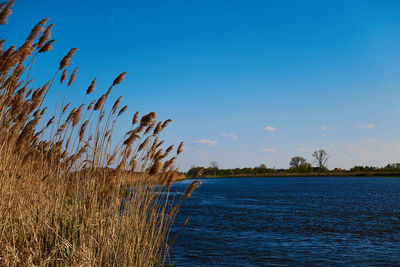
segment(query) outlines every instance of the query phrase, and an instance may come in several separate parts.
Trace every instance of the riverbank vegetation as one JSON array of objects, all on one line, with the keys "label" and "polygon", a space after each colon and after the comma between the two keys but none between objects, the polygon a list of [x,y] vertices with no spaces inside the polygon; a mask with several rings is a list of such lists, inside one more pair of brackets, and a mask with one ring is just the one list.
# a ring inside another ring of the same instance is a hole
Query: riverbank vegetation
[{"label": "riverbank vegetation", "polygon": [[395,164],[389,164],[384,167],[362,166],[355,166],[348,170],[337,168],[330,170],[326,168],[321,170],[312,167],[308,169],[282,169],[257,167],[249,167],[229,169],[220,169],[216,170],[210,167],[192,167],[186,174],[188,178],[192,178],[194,173],[201,168],[204,170],[202,177],[275,177],[298,177],[321,176],[346,177],[355,176],[378,177],[396,177],[400,176],[400,168],[394,166],[400,165],[399,162]]},{"label": "riverbank vegetation", "polygon": [[[113,96],[113,88],[121,84],[126,73],[120,73],[106,89],[97,89],[95,77],[87,88],[82,88],[82,98],[78,105],[70,104],[68,95],[77,77],[78,68],[70,69],[71,60],[78,49],[72,48],[60,62],[50,80],[39,86],[30,77],[31,70],[41,54],[49,52],[56,41],[51,37],[52,24],[45,18],[35,25],[22,45],[9,45],[5,39],[0,41],[1,45],[8,48],[0,48],[0,266],[163,266],[168,253],[169,245],[168,240],[170,227],[181,204],[200,183],[193,183],[183,195],[170,197],[169,188],[177,175],[176,158],[182,151],[182,142],[177,148],[173,146],[165,147],[158,137],[171,120],[157,121],[155,112],[140,116],[136,111],[122,140],[114,140],[115,124],[128,108],[121,105],[121,97]],[[6,24],[15,1],[0,3],[0,24]],[[49,90],[56,90],[58,97],[51,100],[55,105],[54,110],[48,110],[44,103]]]},{"label": "riverbank vegetation", "polygon": [[347,170],[342,168],[337,167],[329,170],[326,164],[329,158],[328,154],[323,150],[317,150],[312,155],[315,160],[314,161],[315,167],[304,158],[299,156],[292,157],[289,162],[289,169],[283,169],[269,168],[264,164],[254,167],[235,168],[225,169],[220,169],[218,164],[216,161],[212,161],[209,167],[196,166],[192,166],[186,174],[189,178],[191,177],[200,170],[202,170],[202,177],[265,177],[288,177],[323,176],[400,176],[400,163],[388,164],[384,167],[362,166],[355,166]]}]

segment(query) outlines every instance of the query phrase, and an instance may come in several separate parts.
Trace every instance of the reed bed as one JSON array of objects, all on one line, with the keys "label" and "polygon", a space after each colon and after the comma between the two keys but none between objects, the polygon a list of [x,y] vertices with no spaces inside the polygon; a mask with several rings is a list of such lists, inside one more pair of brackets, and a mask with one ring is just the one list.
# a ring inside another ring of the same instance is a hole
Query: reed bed
[{"label": "reed bed", "polygon": [[[171,120],[157,121],[155,112],[139,116],[138,111],[134,114],[123,140],[112,140],[116,121],[128,106],[121,106],[121,97],[111,101],[112,90],[124,80],[125,72],[117,76],[105,91],[97,90],[95,78],[82,92],[82,103],[74,108],[68,102],[68,94],[77,76],[78,68],[71,69],[72,58],[77,50],[73,48],[62,59],[51,80],[36,89],[31,86],[30,73],[35,61],[42,54],[50,51],[55,40],[51,38],[52,25],[46,18],[36,24],[23,44],[19,46],[9,45],[5,49],[6,40],[0,40],[0,246],[0,266],[163,266],[168,256],[170,228],[181,204],[200,183],[195,183],[179,196],[170,196],[169,190],[177,170],[175,162],[177,156],[182,150],[182,142],[176,149],[172,146],[166,148],[158,137]],[[49,90],[58,90],[55,108],[51,115],[45,114],[48,110],[45,105],[46,96]],[[0,24],[6,24],[15,1],[0,3]],[[106,101],[113,103],[111,110],[106,109]],[[99,97],[93,97],[95,90],[101,92]]]}]

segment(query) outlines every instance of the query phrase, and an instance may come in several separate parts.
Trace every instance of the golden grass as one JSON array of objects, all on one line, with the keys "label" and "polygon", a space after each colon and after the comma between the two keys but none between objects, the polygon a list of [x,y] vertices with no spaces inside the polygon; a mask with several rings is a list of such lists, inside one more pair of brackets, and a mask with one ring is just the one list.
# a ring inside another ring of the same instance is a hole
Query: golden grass
[{"label": "golden grass", "polygon": [[[96,86],[96,78],[83,93],[82,105],[71,108],[66,102],[68,89],[77,77],[77,67],[73,70],[67,81],[67,69],[77,48],[71,49],[62,60],[51,81],[38,88],[32,88],[29,82],[31,69],[38,54],[50,51],[54,42],[51,38],[52,24],[46,27],[48,19],[44,19],[35,26],[26,40],[20,47],[10,46],[6,49],[0,48],[0,266],[156,266],[163,265],[168,254],[168,240],[169,230],[181,203],[200,183],[194,183],[180,198],[169,197],[169,188],[177,174],[175,163],[176,155],[182,152],[182,142],[175,152],[172,146],[164,150],[158,136],[171,120],[156,123],[156,114],[152,112],[141,117],[136,113],[124,138],[116,145],[112,137],[117,118],[126,110],[127,106],[119,108],[120,98],[115,101],[111,110],[107,111],[105,107],[113,88],[122,82],[126,73],[120,74],[100,97],[87,103]],[[42,121],[46,111],[44,101],[48,91],[54,87],[58,90],[55,111],[48,121]],[[14,1],[0,3],[0,24],[7,23]]]}]

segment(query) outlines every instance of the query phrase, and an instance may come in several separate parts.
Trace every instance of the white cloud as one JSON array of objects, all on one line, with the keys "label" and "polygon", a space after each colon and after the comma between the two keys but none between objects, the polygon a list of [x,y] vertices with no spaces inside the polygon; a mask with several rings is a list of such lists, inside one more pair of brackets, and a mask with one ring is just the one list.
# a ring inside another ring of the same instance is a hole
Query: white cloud
[{"label": "white cloud", "polygon": [[276,149],[274,148],[265,148],[261,151],[263,152],[272,153],[276,152]]},{"label": "white cloud", "polygon": [[265,131],[272,132],[276,130],[276,128],[272,126],[267,126],[263,129],[265,129]]},{"label": "white cloud", "polygon": [[302,145],[303,146],[301,146],[296,149],[300,152],[305,153],[311,153],[317,150],[318,150],[318,148],[312,147],[310,147]]},{"label": "white cloud", "polygon": [[205,139],[201,139],[199,140],[195,140],[194,143],[199,144],[210,146],[213,146],[217,144],[217,142],[213,140]]},{"label": "white cloud", "polygon": [[379,140],[372,138],[366,138],[368,139],[364,139],[363,141],[368,144],[379,144],[383,143]]},{"label": "white cloud", "polygon": [[375,125],[373,124],[359,124],[355,126],[358,128],[365,129],[367,129],[368,130],[376,128],[375,127]]},{"label": "white cloud", "polygon": [[320,129],[321,131],[326,132],[322,134],[325,135],[327,135],[326,131],[327,132],[329,132],[334,130],[334,128],[332,128],[325,126],[321,126]]},{"label": "white cloud", "polygon": [[306,152],[307,150],[307,148],[303,147],[298,147],[297,150],[301,152]]},{"label": "white cloud", "polygon": [[232,132],[230,133],[222,133],[221,136],[225,137],[229,137],[233,139],[233,140],[237,140],[238,138],[236,134]]}]

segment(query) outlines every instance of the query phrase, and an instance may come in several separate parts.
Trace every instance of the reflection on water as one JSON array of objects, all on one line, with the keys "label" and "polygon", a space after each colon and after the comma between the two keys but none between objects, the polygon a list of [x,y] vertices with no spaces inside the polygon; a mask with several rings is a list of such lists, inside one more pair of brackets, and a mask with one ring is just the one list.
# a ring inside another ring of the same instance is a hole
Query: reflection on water
[{"label": "reflection on water", "polygon": [[[179,235],[172,248],[171,261],[177,266],[259,266],[270,265],[274,266],[329,265],[400,265],[400,178],[217,178],[202,180],[203,184],[192,194],[192,198],[185,202],[177,218],[173,233],[177,233],[183,222],[190,216],[189,222]],[[192,182],[188,180],[174,185],[172,189],[182,191]]]}]

